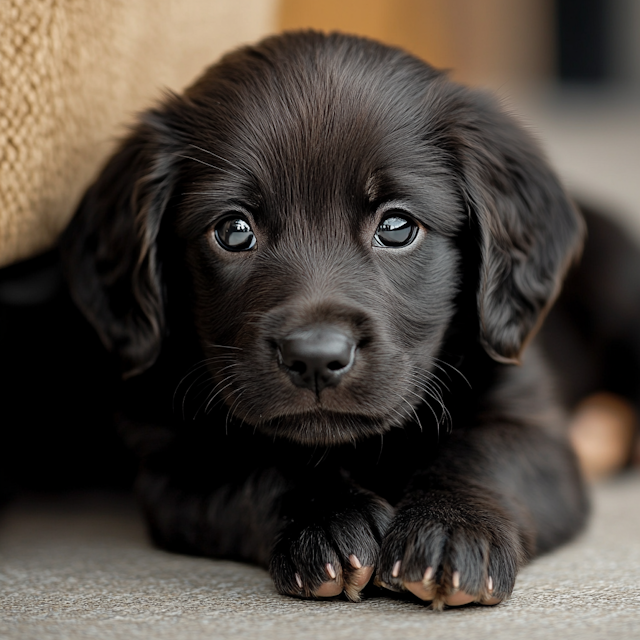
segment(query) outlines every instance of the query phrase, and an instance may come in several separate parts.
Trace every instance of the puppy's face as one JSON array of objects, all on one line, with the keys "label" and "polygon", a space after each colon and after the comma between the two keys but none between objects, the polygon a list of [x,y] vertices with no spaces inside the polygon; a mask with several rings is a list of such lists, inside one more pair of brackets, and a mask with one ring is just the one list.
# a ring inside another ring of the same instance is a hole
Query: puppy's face
[{"label": "puppy's face", "polygon": [[[337,443],[386,430],[414,418],[414,408],[430,393],[438,411],[439,383],[434,365],[443,336],[451,319],[459,283],[459,261],[454,240],[465,214],[453,173],[448,168],[444,152],[434,145],[424,108],[427,92],[407,95],[407,79],[383,76],[376,60],[354,68],[338,64],[336,53],[328,49],[314,61],[286,69],[286,54],[274,70],[228,62],[223,71],[216,67],[190,94],[200,117],[211,118],[189,131],[191,140],[179,188],[182,195],[175,229],[187,242],[187,257],[194,285],[197,327],[217,390],[236,416],[262,430],[308,443]],[[209,100],[219,105],[213,114],[200,106]],[[245,74],[231,85],[225,77]]]},{"label": "puppy's face", "polygon": [[474,263],[478,314],[469,325],[492,357],[513,362],[557,291],[559,280],[580,241],[580,221],[530,139],[486,98],[455,85],[423,63],[399,51],[357,38],[306,33],[280,36],[227,56],[186,92],[147,114],[86,196],[63,241],[74,294],[108,346],[121,356],[126,372],[137,373],[150,366],[160,352],[167,329],[166,308],[177,303],[163,283],[177,256],[188,265],[188,278],[178,288],[190,291],[193,319],[213,382],[206,409],[222,401],[235,417],[264,431],[305,443],[334,444],[385,431],[412,419],[419,404],[429,404],[436,418],[443,415],[437,357],[457,306],[463,260],[458,239],[462,229],[476,229]]}]

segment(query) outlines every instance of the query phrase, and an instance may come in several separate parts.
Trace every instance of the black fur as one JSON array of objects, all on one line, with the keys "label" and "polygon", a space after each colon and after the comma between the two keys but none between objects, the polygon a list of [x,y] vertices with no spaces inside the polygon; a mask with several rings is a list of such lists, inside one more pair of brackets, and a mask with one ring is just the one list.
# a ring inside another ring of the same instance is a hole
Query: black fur
[{"label": "black fur", "polygon": [[[453,571],[459,571],[462,590],[481,596],[491,575],[498,598],[511,593],[518,568],[530,558],[572,537],[583,525],[587,509],[582,484],[564,434],[564,424],[535,345],[523,350],[557,295],[566,270],[581,248],[583,223],[532,139],[486,95],[454,84],[441,73],[405,53],[364,39],[307,32],[274,37],[226,56],[184,93],[147,112],[87,193],[62,241],[66,272],[75,299],[124,368],[121,429],[140,457],[139,494],[154,539],[164,547],[191,553],[242,559],[269,566],[279,592],[311,597],[327,577],[323,567],[330,561],[343,576],[349,596],[350,553],[376,568],[378,582],[401,589],[403,580],[419,580],[428,566],[436,567],[437,603],[451,591]],[[354,364],[337,384],[316,392],[294,385],[278,359],[278,344],[293,332],[316,325],[338,327],[358,344]],[[373,248],[372,239],[384,209],[399,206],[421,224],[420,238],[402,250]],[[256,250],[232,254],[218,246],[210,231],[228,211],[242,211],[257,234]],[[395,561],[402,560],[400,575],[391,575]]]}]

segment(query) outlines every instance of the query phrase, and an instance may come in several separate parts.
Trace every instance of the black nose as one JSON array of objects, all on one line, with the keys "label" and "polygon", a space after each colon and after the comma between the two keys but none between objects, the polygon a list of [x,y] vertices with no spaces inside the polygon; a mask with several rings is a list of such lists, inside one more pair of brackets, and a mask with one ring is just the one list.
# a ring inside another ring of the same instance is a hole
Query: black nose
[{"label": "black nose", "polygon": [[296,386],[310,389],[318,393],[325,387],[337,385],[342,377],[351,367],[354,361],[355,353],[355,341],[342,330],[334,326],[326,325],[317,325],[294,331],[278,343],[282,364]]}]

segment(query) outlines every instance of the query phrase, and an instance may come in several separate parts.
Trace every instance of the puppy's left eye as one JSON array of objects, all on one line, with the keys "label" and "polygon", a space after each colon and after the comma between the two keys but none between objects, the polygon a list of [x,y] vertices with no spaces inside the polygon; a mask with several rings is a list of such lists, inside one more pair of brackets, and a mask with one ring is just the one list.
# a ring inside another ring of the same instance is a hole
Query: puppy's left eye
[{"label": "puppy's left eye", "polygon": [[374,236],[374,246],[387,247],[393,248],[406,246],[412,243],[415,239],[418,233],[419,228],[417,224],[408,218],[394,214],[384,218],[379,225]]},{"label": "puppy's left eye", "polygon": [[231,216],[224,219],[215,226],[215,237],[218,244],[227,251],[239,252],[240,251],[247,251],[253,248],[256,243],[255,235],[249,223],[244,218],[237,216]]}]

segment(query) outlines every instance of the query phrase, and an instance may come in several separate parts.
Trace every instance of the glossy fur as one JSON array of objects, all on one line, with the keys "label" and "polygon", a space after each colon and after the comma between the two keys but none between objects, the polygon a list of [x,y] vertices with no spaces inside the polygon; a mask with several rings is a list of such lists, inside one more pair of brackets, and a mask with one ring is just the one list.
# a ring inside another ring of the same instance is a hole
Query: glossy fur
[{"label": "glossy fur", "polygon": [[[454,84],[441,73],[402,52],[362,39],[309,32],[279,36],[230,54],[208,70],[183,96],[168,95],[163,104],[144,114],[85,197],[62,242],[68,280],[77,302],[123,367],[122,434],[140,456],[139,495],[154,539],[164,547],[191,553],[242,559],[268,566],[280,593],[311,597],[327,579],[327,562],[340,574],[347,597],[358,599],[350,556],[375,569],[377,583],[399,590],[433,566],[436,607],[453,591],[453,572],[459,572],[460,588],[482,601],[490,576],[498,599],[511,593],[519,566],[573,536],[585,522],[586,506],[582,484],[564,435],[564,424],[535,345],[523,350],[558,293],[565,271],[581,249],[583,223],[531,138],[486,95]],[[337,385],[316,392],[294,385],[279,361],[277,344],[294,331],[317,325],[338,327],[358,344],[354,364]],[[414,244],[397,250],[371,246],[383,212],[396,207],[418,220],[421,230]],[[211,230],[228,211],[242,211],[258,236],[254,251],[231,253],[218,246]]]}]

